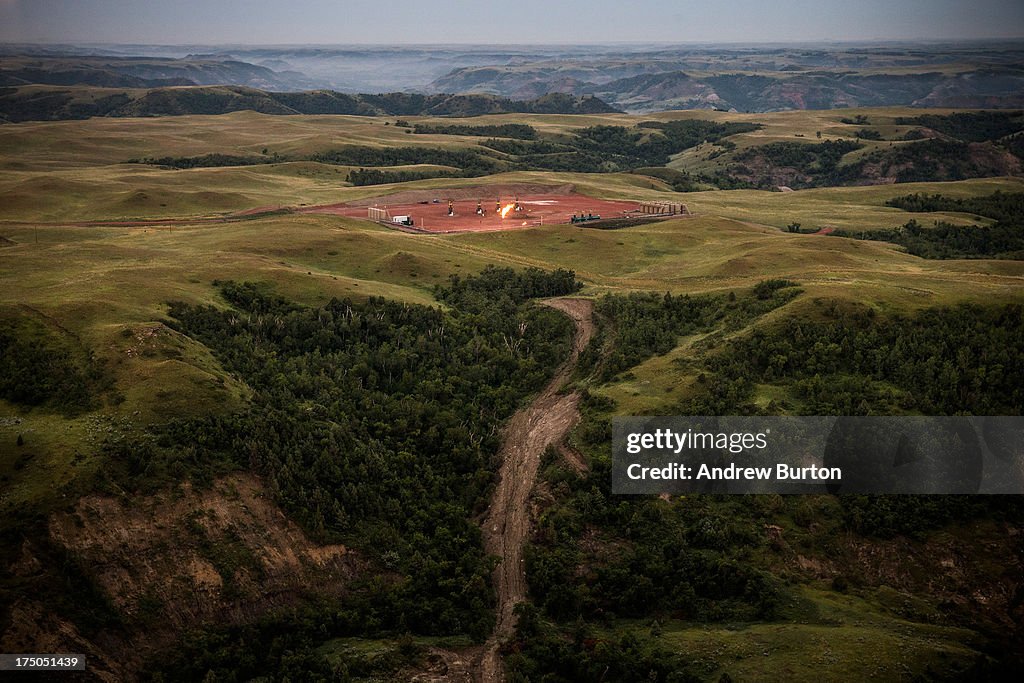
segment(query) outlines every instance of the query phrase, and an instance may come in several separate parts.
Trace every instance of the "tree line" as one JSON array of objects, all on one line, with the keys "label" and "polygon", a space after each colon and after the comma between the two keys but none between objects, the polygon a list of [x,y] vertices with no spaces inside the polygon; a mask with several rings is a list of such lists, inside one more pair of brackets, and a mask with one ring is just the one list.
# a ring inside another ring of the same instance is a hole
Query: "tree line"
[{"label": "tree line", "polygon": [[521,140],[534,140],[537,136],[536,129],[530,125],[513,123],[505,124],[478,125],[438,124],[418,124],[413,125],[413,133],[418,134],[437,134],[467,136],[480,136],[498,138],[507,138]]},{"label": "tree line", "polygon": [[400,170],[384,170],[377,168],[361,168],[350,171],[346,180],[354,186],[364,186],[385,184],[406,182],[439,177],[450,177],[455,174],[444,170],[422,171]]},{"label": "tree line", "polygon": [[961,226],[938,220],[932,227],[926,227],[913,219],[898,227],[859,231],[837,230],[830,234],[835,237],[844,237],[863,240],[882,241],[900,245],[910,254],[924,258],[935,259],[976,258],[1024,259],[1024,226],[1019,223],[998,222],[990,226]]},{"label": "tree line", "polygon": [[1000,258],[1021,260],[1024,256],[1024,193],[1005,193],[998,191],[988,196],[965,198],[951,198],[940,195],[912,194],[890,199],[886,205],[912,212],[933,212],[942,211],[965,212],[995,219],[995,224],[966,226],[951,224],[945,221],[938,221],[931,227],[925,227],[914,219],[897,228],[858,231],[838,230],[830,234],[840,237],[890,242],[904,247],[908,253],[925,258],[941,259],[960,258]]},{"label": "tree line", "polygon": [[983,111],[981,112],[962,112],[946,115],[928,114],[912,117],[900,117],[894,122],[898,125],[910,125],[928,128],[953,138],[967,142],[975,142],[994,141],[1024,130],[1024,111]]},{"label": "tree line", "polygon": [[[644,121],[635,128],[607,125],[592,126],[550,139],[537,139],[536,129],[524,124],[506,124],[485,126],[417,124],[410,130],[419,133],[493,136],[479,144],[483,148],[457,150],[416,146],[382,147],[350,145],[302,156],[281,155],[277,153],[254,156],[211,154],[188,157],[168,157],[133,159],[128,163],[147,163],[174,168],[250,165],[300,160],[365,167],[383,167],[424,164],[450,166],[458,169],[452,176],[473,177],[514,170],[539,170],[594,173],[628,171],[639,168],[662,167],[675,154],[706,141],[724,141],[727,136],[758,129],[759,124],[737,123],[719,123],[697,120],[666,122]],[[417,172],[361,168],[352,182],[363,185],[402,181],[403,174]],[[676,175],[669,181],[679,189],[696,189],[689,179]]]}]

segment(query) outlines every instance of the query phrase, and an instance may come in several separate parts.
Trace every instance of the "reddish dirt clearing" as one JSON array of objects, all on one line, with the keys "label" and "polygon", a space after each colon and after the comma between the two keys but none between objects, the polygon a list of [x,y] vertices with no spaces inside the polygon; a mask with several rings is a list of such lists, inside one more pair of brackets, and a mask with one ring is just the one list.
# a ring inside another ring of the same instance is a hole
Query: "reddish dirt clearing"
[{"label": "reddish dirt clearing", "polygon": [[[486,211],[484,216],[476,215],[477,199],[453,199],[454,216],[448,216],[448,199],[443,189],[436,193],[437,204],[431,199],[425,202],[389,203],[387,197],[380,198],[378,207],[387,209],[391,216],[411,216],[414,222],[411,229],[418,232],[440,233],[494,231],[531,227],[542,225],[570,223],[572,215],[591,214],[606,219],[631,215],[639,209],[636,202],[601,200],[578,194],[532,194],[519,196],[521,211],[510,210],[504,219],[495,211],[496,195],[480,196],[480,206]],[[299,212],[341,215],[366,219],[368,215],[366,202],[362,201],[360,206],[342,204],[300,208]],[[515,203],[515,196],[507,195],[500,197],[501,207]],[[409,229],[395,224],[396,228]]]}]

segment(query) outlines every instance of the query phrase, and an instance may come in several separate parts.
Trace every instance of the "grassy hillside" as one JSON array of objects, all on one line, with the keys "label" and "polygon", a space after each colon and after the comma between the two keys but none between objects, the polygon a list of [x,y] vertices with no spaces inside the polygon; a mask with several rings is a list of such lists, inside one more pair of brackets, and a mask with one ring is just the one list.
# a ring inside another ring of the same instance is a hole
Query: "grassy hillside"
[{"label": "grassy hillside", "polygon": [[[909,121],[920,110],[864,110],[857,112],[791,112],[783,114],[741,115],[693,112],[652,117],[535,115],[505,115],[474,119],[410,118],[406,121],[354,116],[274,117],[244,111],[223,116],[168,117],[144,122],[145,135],[133,134],[140,122],[97,118],[81,122],[29,123],[0,127],[0,186],[6,196],[0,219],[86,220],[207,214],[270,206],[322,203],[387,192],[387,188],[360,190],[357,195],[344,189],[350,171],[363,167],[385,167],[382,171],[472,175],[503,170],[638,171],[634,179],[574,174],[574,181],[605,193],[624,186],[630,198],[646,185],[650,190],[703,189],[749,185],[752,178],[769,189],[794,180],[796,169],[774,168],[759,150],[788,145],[810,150],[823,142],[862,145],[839,160],[840,185],[879,184],[879,189],[852,188],[832,197],[832,191],[808,192],[785,198],[762,193],[686,194],[685,201],[715,207],[716,214],[784,227],[796,221],[805,229],[832,227],[866,229],[887,226],[884,214],[866,215],[864,209],[896,196],[870,156],[932,143],[931,139],[891,142],[855,138],[864,125],[847,121]],[[1011,137],[993,141],[949,143],[985,146],[974,167],[954,169],[966,177],[1014,175],[1020,172]],[[948,179],[950,168],[934,165],[927,153],[915,162],[899,162],[921,175]],[[496,140],[488,136],[503,125],[528,126],[535,140]],[[509,152],[496,142],[515,145],[548,145],[549,153]],[[816,184],[829,180],[810,166],[802,182]],[[938,111],[929,122],[943,129],[952,112]],[[653,161],[686,173],[669,176],[656,168],[644,170]],[[761,168],[758,178],[733,171],[740,165]],[[1017,181],[992,180],[989,187],[1012,189]],[[829,212],[830,202],[840,202],[852,210]],[[920,127],[893,124],[899,136]],[[904,194],[919,191],[912,183],[900,182]],[[153,163],[177,165],[185,170],[154,168]],[[759,216],[751,216],[748,209],[771,208]],[[682,121],[678,130],[655,127]],[[1014,130],[1021,123],[1011,116],[1006,120]],[[791,207],[789,217],[773,207]],[[974,132],[987,130],[981,123],[972,124]],[[665,153],[683,149],[669,160]],[[734,159],[752,153],[743,163]]]},{"label": "grassy hillside", "polygon": [[[429,288],[453,273],[473,272],[486,264],[574,268],[593,292],[649,289],[678,292],[716,291],[747,286],[765,277],[787,277],[801,282],[811,297],[825,296],[902,309],[967,300],[1017,300],[1024,271],[1018,264],[980,260],[937,263],[902,254],[889,245],[781,232],[792,221],[809,228],[867,229],[900,225],[909,215],[884,203],[907,192],[938,193],[951,197],[981,196],[997,190],[1020,191],[1020,179],[989,179],[954,183],[817,189],[785,194],[750,190],[674,194],[638,175],[519,173],[493,177],[490,182],[574,183],[580,192],[612,198],[656,199],[679,195],[697,217],[616,231],[600,231],[558,226],[496,234],[429,237],[400,234],[352,219],[317,216],[276,216],[208,226],[188,224],[123,228],[68,226],[72,221],[207,216],[256,208],[337,202],[394,191],[394,187],[351,188],[341,181],[347,168],[310,162],[172,171],[117,163],[127,157],[156,154],[257,153],[265,146],[284,153],[311,151],[344,139],[379,146],[398,144],[472,144],[472,137],[405,134],[401,129],[362,118],[280,118],[246,114],[137,122],[95,120],[77,123],[22,124],[0,128],[2,223],[6,307],[31,306],[81,336],[86,345],[114,358],[124,345],[119,336],[125,327],[161,320],[168,298],[211,302],[213,279],[273,281],[281,293],[310,303],[334,296],[379,294],[408,301],[429,302]],[[489,119],[498,123],[518,121],[552,133],[596,122],[591,118],[505,116]],[[937,219],[970,225],[972,217],[943,212],[912,215],[924,224]],[[467,179],[420,181],[410,187],[436,187],[479,182]],[[737,138],[778,136],[782,123],[769,120],[765,129]],[[129,415],[146,400],[140,395],[114,411]],[[122,393],[132,397],[131,374]]]},{"label": "grassy hillside", "polygon": [[[410,135],[374,120],[340,117],[269,117],[243,112],[229,116],[137,121],[95,120],[73,123],[22,124],[0,127],[0,188],[6,200],[0,208],[5,308],[29,306],[80,337],[84,345],[112,361],[126,348],[122,330],[160,320],[170,298],[204,303],[215,300],[210,284],[215,279],[272,281],[281,294],[311,303],[337,296],[381,295],[414,302],[430,302],[429,288],[454,273],[474,272],[487,264],[575,269],[592,293],[649,289],[682,293],[742,288],[768,277],[787,277],[801,282],[809,297],[838,298],[901,310],[966,300],[1013,301],[1020,297],[1022,265],[983,260],[936,262],[905,255],[891,245],[783,232],[784,226],[797,221],[805,228],[868,229],[900,225],[911,215],[884,203],[910,191],[966,197],[1021,190],[1020,179],[987,179],[953,183],[817,189],[785,194],[748,190],[673,194],[658,182],[627,174],[563,174],[523,172],[493,177],[489,182],[574,183],[579,191],[597,196],[638,199],[682,198],[697,217],[616,231],[602,231],[556,226],[497,234],[418,236],[397,233],[356,220],[322,216],[282,215],[214,225],[186,224],[119,228],[71,226],[76,221],[209,216],[256,208],[337,202],[395,191],[390,185],[354,189],[342,181],[347,168],[309,162],[173,171],[117,163],[128,157],[161,154],[258,153],[265,147],[284,153],[310,152],[344,139],[370,145],[474,144],[470,136]],[[155,410],[135,386],[168,365],[159,359],[132,358],[131,366],[114,373],[127,401],[110,409],[115,416]],[[496,124],[520,121],[552,134],[597,122],[595,118],[501,116],[488,118]],[[837,114],[809,113],[810,122],[787,114],[766,120],[766,129],[735,137],[760,139],[781,135],[782,125],[812,127]],[[975,217],[941,212],[912,215],[925,225],[935,219],[970,225]],[[418,181],[409,187],[439,187],[480,182],[465,179]],[[195,387],[178,387],[182,407],[190,404]]]},{"label": "grassy hillside", "polygon": [[[707,562],[711,550],[745,582],[784,577],[772,616],[755,616],[750,596],[724,592],[733,612],[640,616],[610,607],[607,619],[582,612],[579,647],[573,646],[572,617],[537,603],[535,642],[548,649],[509,659],[520,673],[567,647],[562,661],[597,667],[602,652],[670,661],[702,680],[756,675],[762,661],[798,680],[820,679],[822,665],[852,677],[903,672],[941,679],[947,661],[962,674],[1018,625],[1004,606],[1017,517],[974,510],[955,525],[938,521],[920,538],[873,536],[838,499],[644,501],[605,511],[599,432],[609,414],[673,413],[684,398],[705,397],[701,378],[757,331],[768,334],[790,321],[822,323],[870,311],[876,325],[963,303],[989,307],[1022,303],[1024,262],[921,259],[887,243],[787,232],[784,228],[871,230],[917,221],[975,225],[990,219],[950,209],[911,214],[886,203],[911,192],[955,199],[1024,191],[1020,177],[774,192],[750,189],[676,193],[661,179],[636,174],[520,171],[481,178],[438,179],[355,188],[344,180],[351,167],[305,160],[178,170],[125,162],[129,159],[213,154],[305,156],[342,146],[480,149],[484,136],[413,133],[382,119],[341,116],[271,116],[242,112],[222,116],[23,123],[0,126],[0,340],[33,363],[75,380],[64,400],[0,399],[0,510],[4,519],[0,598],[12,614],[47,614],[75,624],[85,640],[133,631],[181,595],[120,596],[111,607],[88,563],[57,562],[60,552],[87,558],[103,557],[103,545],[62,543],[47,527],[72,528],[74,515],[92,515],[85,526],[98,537],[133,518],[138,495],[124,483],[146,481],[145,470],[123,480],[110,475],[127,467],[123,446],[177,420],[201,419],[215,442],[217,420],[250,411],[275,380],[258,364],[231,366],[220,343],[170,319],[170,303],[213,306],[258,327],[259,309],[243,310],[215,282],[248,282],[282,300],[277,315],[315,326],[343,309],[290,309],[325,306],[333,298],[364,302],[373,297],[438,307],[433,287],[492,265],[574,270],[589,298],[637,292],[713,297],[728,309],[730,292],[744,306],[758,282],[777,277],[799,283],[798,290],[748,315],[725,314],[735,325],[673,331],[607,379],[600,372],[601,354],[615,353],[615,318],[600,307],[592,371],[575,378],[588,393],[583,425],[573,438],[593,472],[580,476],[548,460],[539,493],[543,527],[558,535],[580,516],[578,556],[611,587],[618,576],[642,576],[617,562],[656,539],[629,536],[627,514],[655,520],[696,550],[686,561]],[[600,197],[685,202],[694,216],[613,231],[555,225],[497,233],[418,236],[339,216],[276,212],[217,222],[197,220],[258,209],[334,203],[415,188],[470,186],[483,183],[573,184],[578,192]],[[229,578],[216,593],[235,609],[181,655],[198,667],[225,642],[259,643],[262,653],[281,632],[295,633],[291,646],[319,663],[388,654],[383,670],[397,671],[437,645],[419,625],[411,636],[353,619],[379,609],[359,603],[326,619],[332,640],[300,614],[243,628],[246,606],[318,604],[292,594],[276,603],[243,580],[266,543],[246,529],[218,555],[204,533],[232,539],[227,517],[188,518],[147,490],[145,509],[183,539],[199,586],[205,561]],[[530,125],[543,140],[594,126],[681,119],[752,122],[764,127],[730,136],[738,151],[800,135],[849,139],[864,125],[839,121],[860,114],[879,122],[922,112],[869,110],[746,116],[693,112],[643,117],[510,114],[470,120],[410,118],[410,125]],[[805,376],[755,377],[740,400],[767,411],[811,405],[801,389]],[[170,478],[212,476],[188,444],[173,442]],[[327,508],[322,491],[309,507],[284,483],[242,497],[275,501],[287,510]],[[303,408],[314,436],[330,392],[322,393],[325,371],[311,374]],[[61,602],[64,567],[99,597],[79,610]],[[715,168],[707,145],[685,151],[670,163],[693,174]],[[203,504],[240,515],[230,480],[216,479]],[[307,522],[299,545],[314,558],[325,530]],[[397,571],[414,572],[401,562],[375,574],[371,586],[388,588]],[[164,223],[116,226],[87,222],[164,218]],[[992,607],[956,597],[974,590],[992,596]],[[157,533],[140,552],[159,554],[163,536]],[[460,502],[463,519],[477,513],[472,500]],[[147,584],[126,552],[135,585]],[[709,531],[698,523],[703,516],[723,526]],[[552,577],[531,564],[532,581]],[[38,571],[26,557],[53,560]],[[938,598],[926,577],[941,576]],[[31,599],[25,585],[47,587]],[[488,595],[476,583],[465,595]],[[893,123],[888,137],[911,127]],[[278,404],[263,402],[274,420]],[[278,338],[283,358],[291,342]]]}]

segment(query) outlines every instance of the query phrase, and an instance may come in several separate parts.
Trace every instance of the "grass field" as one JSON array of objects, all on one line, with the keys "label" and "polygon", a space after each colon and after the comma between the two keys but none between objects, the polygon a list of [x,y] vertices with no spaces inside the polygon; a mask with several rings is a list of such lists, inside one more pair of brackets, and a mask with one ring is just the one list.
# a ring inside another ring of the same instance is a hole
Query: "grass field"
[{"label": "grass field", "polygon": [[[171,300],[217,303],[212,282],[226,279],[268,281],[282,294],[312,304],[336,297],[380,295],[417,303],[432,303],[430,288],[454,273],[473,273],[487,264],[573,268],[588,285],[585,294],[633,290],[695,292],[747,287],[766,277],[787,277],[801,282],[808,295],[802,299],[835,298],[869,303],[884,311],[923,307],[963,300],[1020,301],[1024,267],[1016,261],[929,261],[906,255],[891,246],[818,235],[790,235],[763,223],[715,215],[739,212],[742,205],[757,206],[751,194],[772,194],[771,199],[793,199],[823,211],[830,197],[844,200],[838,214],[860,205],[866,213],[895,211],[878,207],[879,190],[855,188],[844,190],[786,194],[738,192],[704,193],[688,201],[701,212],[698,217],[615,231],[556,226],[499,233],[429,236],[400,233],[359,220],[329,216],[281,215],[230,223],[132,228],[3,225],[0,234],[14,243],[1,251],[2,310],[17,313],[26,307],[73,333],[113,376],[121,404],[107,403],[97,414],[115,419],[134,416],[139,424],[236,404],[242,390],[217,384],[225,375],[202,346],[164,334],[156,342],[180,346],[173,358],[158,350],[149,355],[126,356],[125,330],[157,326]],[[21,418],[22,424],[0,426],[4,468],[13,483],[3,502],[16,507],[40,497],[37,490],[19,492],[26,482],[65,481],[86,470],[74,460],[95,456],[95,444],[71,438],[37,437],[33,445],[37,458],[14,469],[19,453],[8,448],[18,433],[61,434],[64,421],[42,410],[24,411],[2,404],[0,414]],[[609,390],[625,409],[652,409],[685,379],[672,359],[686,353],[684,346],[666,357],[652,359],[633,371],[635,379]],[[958,193],[987,192],[1002,181],[987,181],[939,190]],[[608,178],[607,197],[628,193],[627,178]],[[75,418],[64,433],[73,438],[82,418]],[[602,178],[593,178],[588,186],[600,192]],[[56,479],[39,479],[42,472],[56,473]]]},{"label": "grass field", "polygon": [[826,680],[895,680],[903,677],[924,676],[935,670],[964,670],[974,661],[977,638],[971,631],[951,626],[934,626],[899,618],[874,598],[846,595],[807,587],[799,589],[795,600],[787,608],[789,619],[786,623],[762,624],[731,624],[711,628],[672,623],[665,624],[658,639],[668,649],[689,654],[713,681],[726,672],[736,680],[763,680],[766,658],[771,660],[771,677],[793,680],[813,680],[827,672]]},{"label": "grass field", "polygon": [[[787,277],[801,282],[809,296],[856,300],[882,307],[913,308],[964,299],[1007,301],[1020,299],[1024,266],[1014,261],[929,261],[904,254],[891,245],[780,231],[794,221],[804,228],[893,228],[911,215],[884,205],[887,199],[911,192],[937,192],[958,197],[1024,189],[1021,178],[997,178],[953,183],[816,189],[787,193],[740,190],[677,194],[655,179],[628,174],[510,173],[483,179],[434,179],[396,185],[350,187],[343,180],[349,168],[303,161],[244,167],[169,170],[121,162],[133,157],[222,153],[309,153],[342,144],[472,146],[480,139],[466,136],[412,135],[379,119],[337,116],[266,116],[245,112],[231,115],[14,124],[0,127],[0,210],[2,307],[29,306],[73,332],[101,358],[116,355],[117,336],[124,327],[160,321],[168,300],[212,301],[214,279],[251,279],[272,282],[281,293],[310,303],[334,296],[380,295],[421,303],[431,302],[430,288],[453,273],[473,272],[486,264],[573,268],[587,282],[587,293],[630,290],[693,292],[746,287],[765,277]],[[432,236],[401,234],[364,221],[332,216],[272,215],[225,223],[188,222],[255,209],[333,203],[392,193],[397,189],[471,186],[483,183],[573,183],[580,193],[612,199],[684,201],[696,217],[613,231],[556,226],[499,233]],[[838,121],[854,111],[744,115],[709,112],[675,112],[646,117],[596,117],[505,115],[464,120],[473,124],[525,122],[546,133],[595,124],[627,124],[644,119],[703,118],[763,121],[765,129],[735,137],[759,141],[825,128],[849,129]],[[75,226],[79,221],[180,218],[181,223],[130,227]],[[976,216],[914,213],[918,221],[984,222]],[[871,120],[908,114],[917,110],[862,110]],[[120,410],[141,409],[130,399]]]}]

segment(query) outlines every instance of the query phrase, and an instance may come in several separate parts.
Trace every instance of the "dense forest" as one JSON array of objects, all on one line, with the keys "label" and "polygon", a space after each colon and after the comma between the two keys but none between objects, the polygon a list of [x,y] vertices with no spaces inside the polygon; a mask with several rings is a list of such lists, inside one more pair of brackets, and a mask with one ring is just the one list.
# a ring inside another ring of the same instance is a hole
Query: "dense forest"
[{"label": "dense forest", "polygon": [[[774,552],[763,528],[786,516],[810,534],[822,534],[820,552],[838,562],[838,548],[828,540],[850,531],[867,537],[922,536],[939,527],[977,517],[1005,517],[1024,522],[1024,506],[1011,497],[930,496],[748,497],[688,496],[670,504],[652,497],[612,496],[610,488],[610,417],[618,412],[613,401],[587,391],[575,443],[587,454],[591,470],[582,477],[562,466],[554,452],[545,460],[544,479],[558,498],[545,512],[527,552],[527,574],[534,603],[521,609],[520,631],[508,660],[516,680],[531,680],[541,671],[557,672],[552,680],[569,681],[615,670],[617,680],[704,680],[699,657],[665,649],[658,639],[661,622],[679,619],[689,622],[748,622],[791,618],[792,587],[764,570],[763,554]],[[666,413],[702,415],[725,414],[889,414],[893,413],[1019,415],[1024,408],[1024,317],[1019,306],[959,306],[882,319],[865,308],[822,302],[819,317],[790,317],[732,338],[709,335],[693,371],[699,382]],[[604,323],[604,354],[622,354],[619,344],[648,350],[610,367],[627,367],[674,345],[653,332],[668,324],[683,333],[727,328],[730,306],[755,312],[768,302],[782,303],[797,292],[788,281],[766,281],[745,295],[685,303],[674,297],[607,296],[598,304]],[[755,402],[755,385],[783,386],[787,400],[765,404]],[[623,619],[650,626],[612,637],[607,636]],[[832,590],[843,591],[856,574],[836,578]]]},{"label": "dense forest", "polygon": [[560,269],[548,272],[532,267],[519,271],[487,265],[478,276],[463,277],[456,275],[450,276],[447,284],[436,286],[434,292],[436,298],[461,310],[484,311],[495,306],[506,312],[513,305],[525,303],[529,299],[561,296],[573,293],[582,288],[582,283],[575,280],[575,274],[571,271]]},{"label": "dense forest", "polygon": [[[539,388],[568,353],[572,324],[560,313],[528,303],[533,297],[569,294],[580,287],[571,272],[488,268],[479,275],[453,279],[435,292],[447,310],[374,299],[363,302],[335,300],[314,309],[298,306],[250,283],[220,283],[220,291],[229,308],[172,304],[168,324],[209,346],[226,368],[254,389],[252,404],[240,413],[172,423],[147,439],[118,448],[109,477],[128,490],[156,489],[188,477],[200,483],[220,472],[242,467],[261,474],[284,509],[316,538],[347,543],[393,579],[357,586],[341,614],[334,612],[335,634],[388,632],[485,637],[492,625],[491,560],[483,553],[479,530],[470,518],[482,508],[492,482],[492,455],[498,450],[499,428],[529,393]],[[193,667],[233,667],[216,661],[235,645],[228,634],[213,629],[201,641],[220,644],[171,678],[188,680]]]},{"label": "dense forest", "polygon": [[913,194],[888,200],[887,205],[913,212],[934,212],[943,211],[971,213],[996,220],[992,225],[961,226],[939,221],[932,227],[925,227],[914,219],[897,228],[858,231],[840,230],[832,232],[832,236],[889,242],[902,246],[911,254],[925,258],[943,259],[956,258],[983,258],[1024,259],[1024,193],[1003,193],[998,191],[992,195],[962,199],[944,197],[938,194],[931,195]]},{"label": "dense forest", "polygon": [[795,283],[785,280],[767,280],[755,287],[750,297],[700,296],[640,293],[620,296],[606,296],[598,301],[595,310],[599,317],[599,331],[595,342],[581,354],[579,365],[581,375],[592,374],[602,383],[653,356],[665,354],[676,346],[681,336],[720,327],[730,330],[738,329],[756,317],[785,303],[801,293]]},{"label": "dense forest", "polygon": [[25,314],[14,316],[0,316],[0,398],[22,406],[43,406],[69,414],[83,412],[96,404],[98,395],[109,385],[109,380],[88,352],[75,340],[61,330],[54,330],[36,318]]},{"label": "dense forest", "polygon": [[142,163],[176,169],[187,169],[192,168],[246,166],[275,163],[288,160],[276,155],[250,156],[233,155],[216,153],[188,157],[148,157],[140,159],[130,159],[125,163]]},{"label": "dense forest", "polygon": [[[989,307],[963,305],[958,307],[927,310],[914,316],[888,316],[882,324],[870,308],[825,307],[825,322],[788,318],[773,329],[756,329],[707,361],[716,381],[681,406],[689,414],[734,414],[792,412],[823,415],[912,414],[941,415],[963,414],[986,415],[1017,415],[1024,407],[1024,318],[1020,305]],[[750,402],[755,383],[781,384],[790,388],[791,404],[761,408]],[[733,398],[727,394],[734,386],[738,390]]]},{"label": "dense forest", "polygon": [[346,180],[354,186],[363,186],[407,182],[431,178],[452,176],[451,172],[441,170],[431,171],[385,170],[377,168],[361,168],[349,172]]},{"label": "dense forest", "polygon": [[1024,259],[1024,226],[1018,223],[998,222],[990,226],[961,226],[942,221],[937,222],[931,227],[925,227],[915,220],[911,220],[899,227],[860,231],[837,230],[830,234],[835,237],[845,237],[857,239],[889,242],[904,247],[908,253],[919,257],[935,259],[978,258]]},{"label": "dense forest", "polygon": [[887,201],[885,205],[911,212],[931,212],[946,211],[970,213],[1005,222],[1024,222],[1024,193],[1006,193],[997,191],[990,195],[964,198],[952,198],[937,194],[930,195],[917,193],[893,198]]},{"label": "dense forest", "polygon": [[468,125],[415,124],[412,131],[417,134],[439,134],[469,136],[479,136],[525,140],[531,140],[536,139],[537,135],[536,129],[526,124]]},{"label": "dense forest", "polygon": [[[514,270],[490,267],[477,276],[453,277],[434,291],[451,313],[381,301],[331,303],[313,310],[295,306],[252,285],[224,284],[221,291],[232,309],[173,305],[174,324],[211,346],[225,365],[256,390],[251,414],[181,424],[160,435],[163,446],[198,445],[199,451],[185,464],[155,445],[122,477],[138,487],[180,471],[202,479],[209,460],[231,460],[231,452],[245,453],[249,465],[267,477],[282,504],[313,533],[355,545],[385,568],[404,577],[397,585],[365,584],[339,608],[324,605],[268,617],[253,626],[197,630],[158,670],[163,680],[188,680],[212,672],[241,680],[258,672],[309,680],[333,674],[314,648],[331,636],[415,633],[483,635],[490,624],[489,564],[479,551],[479,534],[468,520],[489,486],[485,453],[495,452],[498,422],[566,351],[569,324],[561,316],[529,306],[532,298],[572,293],[580,287],[570,271]],[[724,552],[727,536],[696,552],[677,543],[683,526],[653,526],[634,538],[638,550],[601,573],[583,614],[644,614],[650,597],[674,580],[672,604],[687,604],[693,618],[772,617],[781,587],[767,573]],[[547,587],[563,578],[559,563],[541,556],[536,545],[526,557],[539,608],[522,606],[519,632],[534,634],[509,661],[515,677],[534,671],[584,672],[611,667],[629,681],[652,666],[665,673],[686,671],[684,658],[625,639],[592,652],[564,640],[545,621],[576,613],[577,590]],[[600,304],[601,316],[616,326],[605,330],[605,343],[636,345],[639,354],[617,364],[624,367],[671,347],[682,331],[734,326],[790,300],[798,291],[787,281],[769,281],[745,296],[687,297],[644,295],[605,298]],[[609,498],[595,509],[610,530],[636,526],[633,503],[611,504]],[[410,644],[389,660],[389,671],[416,659],[419,649]],[[580,488],[588,496],[606,473],[599,466]],[[711,539],[701,512],[689,521]],[[349,674],[373,672],[354,663]],[[651,564],[660,553],[667,553],[665,564]],[[637,582],[638,572],[648,572],[651,579]],[[620,334],[620,325],[631,330],[629,339]],[[568,539],[572,528],[556,531]],[[552,533],[545,524],[538,538]],[[588,395],[587,406],[601,403]],[[604,365],[592,358],[590,369]]]}]

